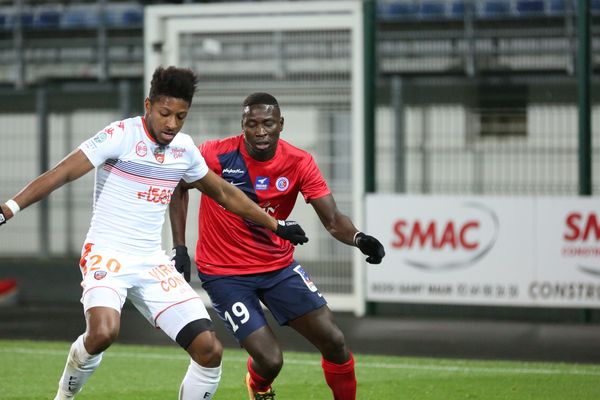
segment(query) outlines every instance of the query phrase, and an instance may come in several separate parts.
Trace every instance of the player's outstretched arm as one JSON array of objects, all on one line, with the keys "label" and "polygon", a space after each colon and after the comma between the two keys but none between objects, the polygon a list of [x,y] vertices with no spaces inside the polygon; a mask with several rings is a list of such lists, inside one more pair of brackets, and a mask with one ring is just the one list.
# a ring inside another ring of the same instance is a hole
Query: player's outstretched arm
[{"label": "player's outstretched arm", "polygon": [[255,203],[246,196],[241,190],[227,182],[212,171],[210,171],[201,179],[190,184],[195,187],[213,199],[227,210],[256,223],[269,229],[282,238],[288,240],[294,245],[306,243],[308,240],[302,228],[295,221],[285,221],[277,220],[268,214]]},{"label": "player's outstretched arm", "polygon": [[23,209],[46,197],[52,192],[67,183],[79,178],[94,168],[93,164],[89,160],[85,154],[78,148],[71,153],[50,170],[37,177],[22,189],[19,193],[6,203],[1,205],[1,209],[5,219],[7,220],[13,217],[15,212]]},{"label": "player's outstretched arm", "polygon": [[173,247],[176,253],[173,257],[174,265],[178,272],[182,273],[185,279],[189,282],[191,278],[191,262],[186,245],[185,235],[187,214],[189,201],[189,184],[182,180],[179,183],[173,193],[169,207],[169,215],[171,223],[173,242]]},{"label": "player's outstretched arm", "polygon": [[182,179],[173,192],[169,206],[169,215],[171,224],[173,243],[174,247],[181,245],[185,246],[186,244],[185,232],[189,200],[189,189],[192,187]]},{"label": "player's outstretched arm", "polygon": [[338,240],[346,244],[358,247],[362,253],[368,256],[366,260],[368,263],[379,264],[385,255],[385,251],[383,245],[374,237],[359,231],[353,224],[350,218],[340,212],[332,195],[330,194],[319,198],[310,200],[310,203],[314,208],[322,223],[329,233]]}]

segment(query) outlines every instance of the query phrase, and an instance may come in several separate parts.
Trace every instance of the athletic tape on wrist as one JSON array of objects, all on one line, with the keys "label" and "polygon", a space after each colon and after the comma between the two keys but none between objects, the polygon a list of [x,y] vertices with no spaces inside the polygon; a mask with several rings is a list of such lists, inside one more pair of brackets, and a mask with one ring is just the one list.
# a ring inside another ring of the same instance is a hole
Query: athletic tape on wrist
[{"label": "athletic tape on wrist", "polygon": [[6,201],[5,205],[10,209],[14,216],[16,214],[20,211],[20,207],[14,200],[10,199],[11,200]]}]

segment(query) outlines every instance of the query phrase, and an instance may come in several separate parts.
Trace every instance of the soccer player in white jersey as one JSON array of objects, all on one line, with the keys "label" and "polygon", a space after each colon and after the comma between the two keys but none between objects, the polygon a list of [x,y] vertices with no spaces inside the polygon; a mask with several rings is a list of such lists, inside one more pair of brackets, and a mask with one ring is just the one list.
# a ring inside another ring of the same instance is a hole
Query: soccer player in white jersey
[{"label": "soccer player in white jersey", "polygon": [[174,268],[169,256],[161,248],[161,233],[165,212],[177,183],[182,179],[217,201],[224,208],[267,228],[294,244],[302,244],[308,240],[300,226],[291,221],[279,221],[265,212],[233,185],[229,184],[209,169],[189,135],[179,132],[188,114],[198,79],[190,69],[158,67],[153,74],[150,92],[144,103],[146,115],[112,123],[82,144],[53,168],[33,180],[11,199],[0,205],[0,226],[21,210],[46,197],[53,191],[95,169],[96,177],[92,220],[83,246],[80,264],[83,291],[81,299],[86,319],[86,331],[72,344],[59,385],[55,400],[73,399],[100,363],[103,353],[117,338],[120,326],[120,312],[127,297],[152,325],[163,331],[189,353],[191,360],[179,390],[179,400],[212,399],[220,380],[221,372],[222,345],[215,335],[209,315],[197,294]]}]

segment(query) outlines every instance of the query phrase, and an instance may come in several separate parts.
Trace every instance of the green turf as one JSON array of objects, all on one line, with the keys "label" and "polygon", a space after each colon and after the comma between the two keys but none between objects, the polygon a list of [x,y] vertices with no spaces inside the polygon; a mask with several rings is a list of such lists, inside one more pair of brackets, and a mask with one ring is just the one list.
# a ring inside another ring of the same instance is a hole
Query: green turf
[{"label": "green turf", "polygon": [[[449,360],[444,359],[375,356],[355,354],[358,385],[358,400],[394,400],[398,399],[433,400],[465,400],[525,399],[556,400],[572,399],[583,400],[600,399],[600,366],[579,364]],[[150,346],[114,345],[106,352],[103,362],[77,399],[82,400],[155,400],[176,399],[178,387],[188,363],[186,354],[176,346]],[[52,399],[56,389],[56,384],[63,368],[69,344],[60,342],[0,341],[0,400]],[[331,395],[323,379],[318,353],[286,352],[284,367],[274,386],[280,400],[330,399]],[[243,384],[246,356],[241,350],[225,349],[223,377],[215,399],[245,400],[247,396]]]}]

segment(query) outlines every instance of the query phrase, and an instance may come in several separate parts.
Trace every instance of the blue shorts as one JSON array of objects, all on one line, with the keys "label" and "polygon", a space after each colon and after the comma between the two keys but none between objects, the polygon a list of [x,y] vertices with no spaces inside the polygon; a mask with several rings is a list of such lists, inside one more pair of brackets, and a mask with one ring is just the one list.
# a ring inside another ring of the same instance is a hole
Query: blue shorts
[{"label": "blue shorts", "polygon": [[213,306],[226,327],[236,338],[240,343],[251,333],[267,324],[261,302],[267,307],[280,325],[285,325],[292,320],[321,307],[327,303],[307,273],[298,263],[294,262],[289,266],[276,271],[259,274],[226,276],[220,275],[206,275],[199,272],[203,287],[210,296]]}]

